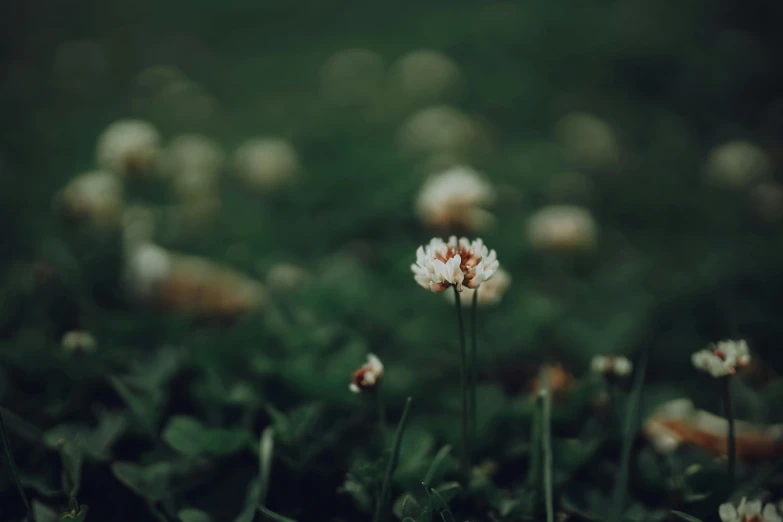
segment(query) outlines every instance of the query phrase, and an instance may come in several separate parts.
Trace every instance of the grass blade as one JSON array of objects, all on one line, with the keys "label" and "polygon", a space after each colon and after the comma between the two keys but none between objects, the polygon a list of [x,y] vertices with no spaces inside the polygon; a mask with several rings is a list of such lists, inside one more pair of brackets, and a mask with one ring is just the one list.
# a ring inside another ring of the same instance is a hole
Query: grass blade
[{"label": "grass blade", "polygon": [[277,522],[296,522],[296,520],[288,518],[273,512],[263,506],[259,506],[259,510],[266,519],[271,520]]},{"label": "grass blade", "polygon": [[698,518],[680,511],[674,510],[670,510],[671,513],[687,522],[702,522],[702,520]]},{"label": "grass blade", "polygon": [[2,442],[5,458],[11,471],[12,477],[21,498],[25,506],[28,520],[32,522],[34,520],[32,510],[21,483],[16,465],[12,453],[2,412],[0,412],[0,442]]},{"label": "grass blade", "polygon": [[553,493],[553,487],[552,470],[553,462],[551,438],[551,402],[550,369],[546,366],[542,368],[540,381],[541,383],[541,403],[542,407],[541,424],[541,438],[544,462],[543,467],[544,487],[546,511],[547,522],[554,522]]},{"label": "grass blade", "polygon": [[622,518],[623,504],[626,497],[632,445],[637,425],[637,418],[646,371],[647,362],[649,353],[646,347],[642,352],[630,395],[627,403],[623,435],[620,468],[614,490],[609,522],[620,522]]},{"label": "grass blade", "polygon": [[403,412],[396,431],[390,457],[384,477],[380,494],[377,500],[373,522],[381,522],[388,503],[388,498],[390,495],[392,477],[396,467],[399,456],[400,447],[403,435],[407,422],[410,407],[412,399],[409,397],[406,402]]},{"label": "grass blade", "polygon": [[451,451],[451,445],[446,445],[440,449],[433,459],[423,482],[426,486],[430,486],[434,478],[439,474],[441,467]]},{"label": "grass blade", "polygon": [[274,429],[270,426],[265,429],[262,433],[259,448],[259,485],[260,489],[259,496],[259,504],[264,504],[269,486],[269,481],[273,456],[274,444]]}]

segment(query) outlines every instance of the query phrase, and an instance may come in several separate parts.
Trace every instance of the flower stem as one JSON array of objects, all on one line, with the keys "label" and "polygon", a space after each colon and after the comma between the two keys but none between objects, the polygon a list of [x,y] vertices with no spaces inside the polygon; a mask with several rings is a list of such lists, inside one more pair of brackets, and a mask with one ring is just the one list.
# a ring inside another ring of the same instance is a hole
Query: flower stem
[{"label": "flower stem", "polygon": [[735,427],[731,397],[731,376],[726,376],[723,380],[723,396],[724,408],[728,423],[727,447],[728,465],[728,484],[729,492],[732,492],[734,488],[736,455],[735,432]]},{"label": "flower stem", "polygon": [[479,289],[477,287],[473,293],[471,311],[471,348],[469,364],[470,368],[470,387],[471,391],[470,400],[470,408],[471,424],[470,428],[471,446],[475,446],[477,434],[477,298]]},{"label": "flower stem", "polygon": [[468,406],[467,373],[467,362],[466,349],[465,332],[461,307],[460,294],[458,290],[454,287],[460,345],[460,376],[462,403],[461,414],[462,448],[462,464],[463,472],[467,478],[469,473],[470,463],[470,459],[468,437]]}]

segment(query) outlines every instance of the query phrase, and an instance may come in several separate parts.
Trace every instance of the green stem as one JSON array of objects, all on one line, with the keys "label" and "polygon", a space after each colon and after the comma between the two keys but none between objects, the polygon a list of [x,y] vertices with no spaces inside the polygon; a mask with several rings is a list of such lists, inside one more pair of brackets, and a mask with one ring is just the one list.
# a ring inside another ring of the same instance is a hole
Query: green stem
[{"label": "green stem", "polygon": [[723,398],[725,414],[727,418],[728,422],[727,451],[728,461],[728,483],[729,493],[733,492],[734,486],[736,459],[735,426],[731,396],[731,376],[726,376],[723,380]]},{"label": "green stem", "polygon": [[477,434],[477,341],[477,304],[478,288],[474,290],[471,309],[471,350],[469,363],[471,374],[471,380],[470,384],[471,392],[470,401],[471,429],[470,433],[471,439],[471,447],[475,447]]},{"label": "green stem", "polygon": [[4,449],[5,457],[11,471],[11,475],[26,509],[28,522],[34,522],[34,516],[30,505],[22,486],[17,467],[15,463],[8,438],[5,424],[2,413],[0,411],[0,441],[2,444]]},{"label": "green stem", "polygon": [[644,347],[635,374],[633,385],[626,404],[622,434],[622,443],[620,467],[616,478],[612,502],[609,513],[608,522],[621,522],[628,485],[630,463],[632,447],[638,425],[638,416],[642,392],[644,386],[649,350]]},{"label": "green stem", "polygon": [[541,435],[544,460],[543,465],[544,489],[545,494],[546,516],[547,522],[554,522],[553,493],[553,460],[551,438],[551,387],[550,370],[546,365],[541,372],[541,391],[543,394],[542,401],[542,435]]},{"label": "green stem", "polygon": [[467,360],[466,351],[465,332],[461,307],[460,294],[455,285],[454,290],[458,324],[458,330],[460,342],[460,377],[462,404],[461,413],[462,449],[462,463],[463,473],[468,476],[470,469],[470,459],[468,441],[468,406],[467,373]]}]

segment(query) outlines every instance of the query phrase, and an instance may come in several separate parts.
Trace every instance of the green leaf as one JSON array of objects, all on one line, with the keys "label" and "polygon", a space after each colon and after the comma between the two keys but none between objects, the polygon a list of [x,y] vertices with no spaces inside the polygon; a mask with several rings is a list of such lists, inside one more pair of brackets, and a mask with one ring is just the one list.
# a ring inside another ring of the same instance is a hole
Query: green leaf
[{"label": "green leaf", "polygon": [[70,442],[64,440],[60,440],[59,451],[63,465],[62,470],[62,487],[67,496],[71,497],[75,497],[79,490],[81,483],[82,467],[83,457],[80,447]]},{"label": "green leaf", "polygon": [[423,481],[425,485],[430,486],[434,483],[439,482],[448,470],[448,459],[453,446],[450,445],[446,445],[440,449],[433,459]]},{"label": "green leaf", "polygon": [[159,390],[155,390],[149,393],[133,391],[123,380],[112,375],[109,380],[114,388],[136,417],[143,429],[150,433],[156,433],[157,429],[157,424],[163,400],[163,396]]},{"label": "green leaf", "polygon": [[702,520],[693,516],[680,511],[674,510],[670,510],[671,513],[687,522],[702,522]]},{"label": "green leaf", "polygon": [[211,517],[205,512],[198,509],[192,508],[184,508],[178,512],[177,517],[182,522],[211,522]]},{"label": "green leaf", "polygon": [[421,514],[421,507],[416,499],[412,496],[408,494],[404,496],[402,503],[401,513],[403,517],[415,517]]},{"label": "green leaf", "polygon": [[32,511],[34,518],[35,522],[59,522],[61,517],[56,511],[49,507],[35,500],[34,499],[32,506]]},{"label": "green leaf", "polygon": [[401,418],[397,427],[393,444],[391,454],[383,481],[381,491],[379,496],[376,500],[376,507],[373,522],[381,522],[390,493],[392,479],[398,460],[400,447],[406,425],[412,399],[409,397],[406,402]]},{"label": "green leaf", "polygon": [[271,520],[277,522],[297,522],[293,519],[291,519],[275,513],[263,506],[259,506],[258,509],[266,519]]},{"label": "green leaf", "polygon": [[60,519],[63,522],[83,522],[86,520],[89,513],[89,506],[85,505],[80,505],[71,511],[63,514]]},{"label": "green leaf", "polygon": [[129,462],[116,462],[111,465],[111,469],[116,478],[127,487],[144,498],[153,501],[160,501],[169,495],[170,485],[173,468],[171,462],[160,462],[147,466],[142,466]]},{"label": "green leaf", "polygon": [[462,486],[457,482],[449,482],[442,484],[433,489],[437,492],[438,497],[442,499],[446,502],[450,502],[454,498],[456,497],[458,493],[462,490]]},{"label": "green leaf", "polygon": [[212,455],[224,455],[234,453],[246,447],[250,441],[251,437],[248,431],[205,427],[200,421],[192,417],[184,416],[175,416],[170,419],[162,435],[163,440],[171,447],[180,453],[189,456]]},{"label": "green leaf", "polygon": [[124,414],[111,412],[104,412],[100,414],[97,427],[92,429],[84,425],[74,424],[63,424],[55,427],[45,433],[44,440],[49,447],[57,449],[61,440],[77,447],[84,456],[99,461],[104,461],[110,459],[109,450],[127,428],[127,421]]}]

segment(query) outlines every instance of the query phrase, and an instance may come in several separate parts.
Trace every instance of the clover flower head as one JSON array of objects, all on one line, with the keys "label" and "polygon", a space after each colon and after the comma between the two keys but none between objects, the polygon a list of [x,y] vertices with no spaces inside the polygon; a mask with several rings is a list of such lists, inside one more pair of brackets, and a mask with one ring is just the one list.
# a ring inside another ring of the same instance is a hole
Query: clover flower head
[{"label": "clover flower head", "polygon": [[730,503],[724,503],[719,506],[719,516],[722,522],[781,522],[783,520],[774,504],[770,503],[763,506],[761,500],[748,501],[744,496],[736,507]]},{"label": "clover flower head", "polygon": [[382,363],[376,355],[372,354],[368,354],[367,362],[354,372],[349,389],[354,393],[359,393],[364,390],[373,388],[378,385],[384,374],[384,368]]},{"label": "clover flower head", "polygon": [[594,357],[591,362],[591,370],[595,373],[620,377],[626,377],[632,372],[633,366],[632,362],[628,358],[621,356],[599,356]]},{"label": "clover flower head", "polygon": [[436,227],[455,227],[465,230],[478,230],[486,228],[494,222],[494,216],[483,208],[492,204],[496,197],[496,190],[477,172],[468,166],[455,165],[429,177],[420,190],[416,203],[416,211],[421,220],[428,225]]},{"label": "clover flower head", "polygon": [[102,133],[98,140],[96,153],[98,165],[103,169],[121,175],[133,175],[145,173],[154,165],[158,158],[160,146],[160,136],[157,130],[149,122],[138,120],[121,120],[113,123]]},{"label": "clover flower head", "polygon": [[751,359],[746,341],[742,340],[737,341],[729,340],[724,340],[711,345],[706,349],[697,352],[692,355],[692,363],[696,368],[717,378],[735,374],[738,369],[748,365]]},{"label": "clover flower head", "polygon": [[79,352],[82,353],[90,353],[95,351],[98,343],[90,332],[82,330],[74,330],[68,332],[62,337],[61,344],[65,351],[71,354]]},{"label": "clover flower head", "polygon": [[434,292],[442,292],[453,285],[457,291],[462,292],[464,287],[475,289],[492,277],[499,267],[497,256],[494,250],[489,251],[480,238],[471,242],[468,238],[462,238],[458,240],[456,236],[450,236],[448,243],[439,238],[433,238],[428,245],[419,247],[416,253],[417,257],[416,263],[411,265],[415,280],[421,286]]}]

